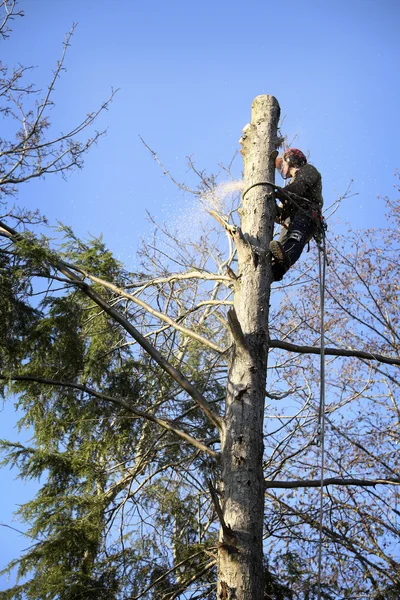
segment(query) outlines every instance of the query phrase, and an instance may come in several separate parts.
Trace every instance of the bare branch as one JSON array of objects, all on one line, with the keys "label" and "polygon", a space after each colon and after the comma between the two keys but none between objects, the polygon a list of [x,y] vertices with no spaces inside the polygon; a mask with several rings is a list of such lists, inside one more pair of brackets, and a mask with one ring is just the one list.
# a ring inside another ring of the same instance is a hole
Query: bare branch
[{"label": "bare branch", "polygon": [[[371,480],[361,479],[331,478],[327,478],[323,480],[323,487],[330,485],[349,486],[374,487],[377,485],[400,485],[400,478],[395,478],[375,479]],[[304,488],[321,487],[321,479],[316,480],[286,481],[265,481],[265,489],[281,489]]]},{"label": "bare branch", "polygon": [[[327,347],[324,351],[326,355],[334,356],[353,357],[369,360],[375,360],[382,363],[394,365],[400,365],[400,359],[393,357],[387,357],[376,353],[354,350],[331,348]],[[321,351],[320,347],[307,346],[303,346],[287,342],[284,342],[276,339],[272,339],[269,342],[269,348],[277,348],[301,354],[314,354],[319,355]]]},{"label": "bare branch", "polygon": [[234,307],[230,307],[227,314],[229,327],[236,344],[237,349],[245,353],[248,353],[248,348],[246,342],[245,336],[244,335],[239,321]]},{"label": "bare branch", "polygon": [[236,537],[233,531],[230,526],[226,524],[221,506],[215,489],[211,481],[207,480],[208,486],[214,506],[216,512],[222,528],[224,535],[227,539],[226,541],[230,541]]},{"label": "bare branch", "polygon": [[79,269],[79,272],[83,273],[88,279],[105,287],[113,291],[122,297],[130,300],[143,308],[152,315],[167,323],[172,327],[215,351],[219,353],[224,353],[225,349],[221,348],[216,344],[192,330],[189,329],[181,325],[162,312],[158,311],[142,300],[111,283],[101,279],[83,270]]},{"label": "bare branch", "polygon": [[228,223],[225,219],[214,210],[208,210],[209,214],[231,235],[232,236],[237,233],[238,229],[237,225],[232,225]]},{"label": "bare branch", "polygon": [[140,140],[146,148],[151,154],[155,161],[158,163],[162,170],[164,175],[167,175],[176,186],[180,189],[191,194],[197,195],[201,195],[201,192],[191,189],[184,184],[180,183],[174,179],[170,172],[162,163],[155,152],[151,149],[140,135],[139,136]]},{"label": "bare branch", "polygon": [[16,10],[17,0],[2,0],[0,3],[0,10],[4,8],[5,14],[0,23],[0,35],[4,40],[8,37],[11,30],[8,25],[8,22],[12,20],[17,16],[24,16],[23,10]]},{"label": "bare branch", "polygon": [[228,275],[222,275],[199,271],[190,271],[186,273],[173,273],[169,276],[156,278],[130,284],[127,287],[128,289],[133,287],[140,288],[139,291],[142,291],[148,287],[166,283],[171,283],[178,281],[192,279],[199,279],[225,282],[229,284],[233,282]]},{"label": "bare branch", "polygon": [[[105,133],[96,131],[85,141],[78,141],[79,134],[94,123],[100,113],[107,109],[116,92],[112,91],[110,97],[95,111],[90,113],[75,127],[57,137],[48,139],[47,132],[50,124],[46,114],[53,104],[52,98],[56,82],[64,69],[64,64],[68,47],[76,26],[75,23],[65,38],[61,57],[57,64],[43,98],[32,107],[26,106],[26,97],[39,92],[34,86],[23,82],[23,77],[27,69],[23,67],[15,68],[11,75],[7,76],[7,67],[0,65],[0,71],[3,76],[0,82],[0,94],[3,100],[0,112],[6,117],[11,116],[20,128],[15,131],[15,140],[9,142],[0,137],[0,192],[8,196],[16,192],[16,185],[35,178],[39,178],[48,173],[60,173],[64,175],[74,167],[81,168],[83,164],[83,156],[89,149]],[[7,1],[0,5],[7,6]]]}]

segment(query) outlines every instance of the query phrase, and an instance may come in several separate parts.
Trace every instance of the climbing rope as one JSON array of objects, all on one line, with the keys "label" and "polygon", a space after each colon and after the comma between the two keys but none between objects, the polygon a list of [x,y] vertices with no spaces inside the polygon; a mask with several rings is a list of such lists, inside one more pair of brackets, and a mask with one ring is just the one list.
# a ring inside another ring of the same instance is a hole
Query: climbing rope
[{"label": "climbing rope", "polygon": [[320,475],[320,497],[319,520],[318,566],[318,600],[321,600],[322,553],[323,539],[323,497],[325,450],[325,329],[324,316],[326,267],[327,262],[326,251],[326,241],[325,230],[322,226],[321,233],[321,242],[318,246],[319,254],[319,272],[320,294],[320,344],[321,348],[320,359],[320,399],[318,419],[317,440],[317,444],[320,445],[321,464]]}]

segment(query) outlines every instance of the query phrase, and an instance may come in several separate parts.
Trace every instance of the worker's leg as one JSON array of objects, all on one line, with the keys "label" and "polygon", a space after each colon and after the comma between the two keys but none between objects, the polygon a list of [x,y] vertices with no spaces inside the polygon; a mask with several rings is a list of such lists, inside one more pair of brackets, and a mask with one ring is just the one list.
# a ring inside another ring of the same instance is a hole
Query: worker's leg
[{"label": "worker's leg", "polygon": [[307,242],[313,234],[315,227],[314,221],[307,215],[302,212],[296,213],[291,221],[282,245],[287,261],[290,267],[299,259],[304,248]]},{"label": "worker's leg", "polygon": [[302,212],[298,212],[292,219],[286,221],[286,227],[283,227],[280,234],[279,241],[272,241],[270,244],[270,250],[273,258],[272,267],[274,280],[279,282],[287,271],[299,258],[303,250],[305,245],[310,238],[314,231],[315,226],[313,220]]},{"label": "worker's leg", "polygon": [[272,267],[273,281],[280,281],[290,266],[290,264],[285,254],[284,245],[289,240],[290,217],[282,225],[278,241],[272,240],[269,246],[272,258],[271,267]]}]

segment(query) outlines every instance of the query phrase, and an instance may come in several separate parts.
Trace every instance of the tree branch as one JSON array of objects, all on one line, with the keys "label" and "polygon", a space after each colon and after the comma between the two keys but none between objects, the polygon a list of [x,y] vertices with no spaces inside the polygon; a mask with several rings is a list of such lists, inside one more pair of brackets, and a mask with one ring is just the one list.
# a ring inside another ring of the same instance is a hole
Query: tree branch
[{"label": "tree branch", "polygon": [[167,315],[153,308],[147,303],[135,296],[127,292],[115,285],[82,270],[78,270],[81,272],[90,280],[103,286],[113,291],[119,295],[135,303],[143,308],[148,312],[154,316],[165,322],[170,326],[184,334],[192,338],[215,351],[219,353],[223,353],[226,351],[216,344],[204,337],[178,323]]},{"label": "tree branch", "polygon": [[[324,350],[325,355],[362,358],[368,360],[375,360],[382,363],[394,365],[400,365],[400,358],[388,357],[376,353],[361,351],[326,347]],[[314,354],[319,355],[321,351],[320,347],[308,346],[302,346],[288,342],[284,342],[276,339],[271,339],[269,342],[269,348],[277,348],[301,354]]]},{"label": "tree branch", "polygon": [[0,4],[0,9],[4,9],[5,14],[2,18],[0,24],[0,35],[3,39],[7,38],[11,28],[8,27],[8,21],[13,19],[17,16],[24,16],[23,10],[16,10],[16,0],[12,0],[9,6],[7,0],[2,0]]},{"label": "tree branch", "polygon": [[202,550],[194,554],[193,554],[179,562],[170,569],[164,573],[143,590],[137,596],[128,598],[127,600],[138,600],[159,583],[169,575],[188,562],[192,560],[198,556],[204,554],[204,550]]},{"label": "tree branch", "polygon": [[184,184],[180,183],[174,179],[170,172],[163,164],[160,160],[157,154],[151,149],[140,135],[138,136],[145,147],[150,153],[155,161],[158,163],[162,170],[164,175],[167,175],[176,186],[180,189],[191,194],[200,196],[201,192],[194,190],[190,189],[189,187]]},{"label": "tree branch", "polygon": [[207,480],[208,487],[209,489],[214,506],[216,512],[223,531],[224,537],[224,542],[226,537],[230,541],[236,537],[230,525],[227,525],[225,521],[222,509],[220,505],[218,497],[215,489],[211,481]]},{"label": "tree branch", "polygon": [[239,321],[234,307],[231,307],[228,311],[227,315],[229,327],[238,350],[248,354],[248,349],[245,337]]},{"label": "tree branch", "polygon": [[[189,394],[203,411],[210,421],[221,431],[224,425],[223,419],[214,411],[209,403],[206,399],[188,379],[177,369],[170,364],[160,353],[119,311],[114,308],[96,292],[94,291],[92,287],[83,281],[69,268],[65,262],[54,255],[47,257],[48,261],[73,283],[88,297],[107,313],[114,321],[118,322],[157,363],[157,364],[177,382],[181,388]],[[0,232],[14,242],[21,241],[25,239],[20,233],[14,230],[4,223],[0,221]],[[36,243],[32,240],[32,247]]]},{"label": "tree branch", "polygon": [[[376,479],[373,480],[359,479],[328,478],[323,480],[323,486],[333,485],[350,486],[375,487],[377,485],[400,485],[400,478]],[[286,481],[265,481],[265,489],[283,489],[302,488],[321,487],[321,479],[316,480]]]},{"label": "tree branch", "polygon": [[96,397],[100,399],[105,400],[123,408],[137,416],[151,421],[172,432],[192,445],[201,450],[216,458],[218,453],[206,446],[188,434],[175,427],[171,422],[154,416],[147,412],[136,409],[128,402],[121,398],[117,398],[107,395],[81,384],[72,383],[34,376],[24,375],[9,375],[7,376],[0,374],[0,380],[11,381],[19,381],[34,382],[46,385],[51,385],[75,389]]},{"label": "tree branch", "polygon": [[232,284],[232,279],[227,275],[214,274],[203,271],[190,271],[185,273],[172,273],[168,276],[145,280],[140,282],[130,284],[125,287],[129,288],[140,288],[139,291],[143,291],[146,287],[167,283],[172,283],[176,281],[191,279],[199,279],[217,281],[225,282],[228,284]]}]

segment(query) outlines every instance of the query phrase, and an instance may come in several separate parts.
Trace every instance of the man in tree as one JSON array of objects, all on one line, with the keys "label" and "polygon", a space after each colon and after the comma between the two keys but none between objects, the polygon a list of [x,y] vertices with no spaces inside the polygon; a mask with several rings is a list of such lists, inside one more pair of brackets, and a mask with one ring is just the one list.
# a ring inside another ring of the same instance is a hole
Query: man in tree
[{"label": "man in tree", "polygon": [[284,179],[293,179],[284,189],[276,186],[275,193],[276,197],[282,202],[277,221],[282,224],[279,241],[274,240],[269,244],[272,257],[272,268],[275,281],[280,281],[289,268],[298,260],[306,244],[314,234],[321,222],[321,209],[323,204],[321,175],[315,167],[307,162],[307,158],[299,149],[290,148],[278,157],[275,164]]}]

